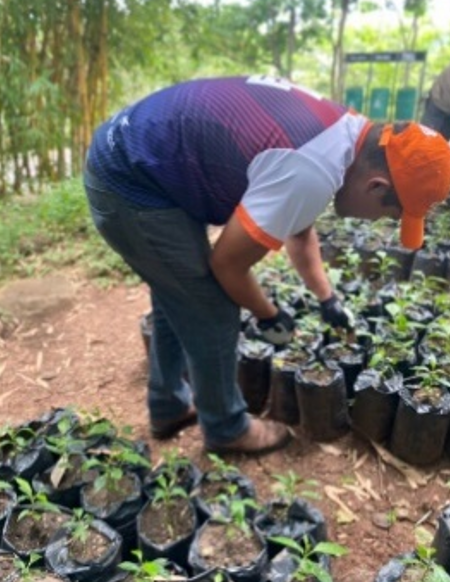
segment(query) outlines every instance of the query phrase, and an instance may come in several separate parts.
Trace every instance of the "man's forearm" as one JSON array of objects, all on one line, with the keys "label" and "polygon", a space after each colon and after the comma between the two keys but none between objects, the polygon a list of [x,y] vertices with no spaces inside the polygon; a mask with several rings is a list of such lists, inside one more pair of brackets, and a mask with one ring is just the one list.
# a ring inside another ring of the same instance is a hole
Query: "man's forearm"
[{"label": "man's forearm", "polygon": [[308,289],[312,291],[320,301],[324,301],[330,297],[332,293],[332,288],[324,268],[321,256],[319,241],[315,229],[312,227],[306,231],[289,239],[286,243],[286,248],[293,265],[303,280]]}]

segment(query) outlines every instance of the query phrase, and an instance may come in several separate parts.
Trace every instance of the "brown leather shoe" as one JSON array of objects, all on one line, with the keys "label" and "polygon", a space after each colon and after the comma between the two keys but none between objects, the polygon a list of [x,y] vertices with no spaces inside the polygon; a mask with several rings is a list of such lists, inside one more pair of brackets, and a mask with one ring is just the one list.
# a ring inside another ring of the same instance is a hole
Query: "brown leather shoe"
[{"label": "brown leather shoe", "polygon": [[292,431],[284,424],[276,421],[256,419],[252,418],[248,429],[241,436],[227,444],[220,444],[206,443],[205,447],[208,452],[219,453],[244,453],[248,455],[260,455],[267,454],[282,448],[287,445],[294,435]]},{"label": "brown leather shoe", "polygon": [[182,430],[196,423],[197,421],[197,412],[194,406],[190,406],[185,413],[177,418],[168,420],[160,421],[155,420],[151,421],[151,425],[150,432],[152,437],[159,440],[169,439],[174,436]]}]

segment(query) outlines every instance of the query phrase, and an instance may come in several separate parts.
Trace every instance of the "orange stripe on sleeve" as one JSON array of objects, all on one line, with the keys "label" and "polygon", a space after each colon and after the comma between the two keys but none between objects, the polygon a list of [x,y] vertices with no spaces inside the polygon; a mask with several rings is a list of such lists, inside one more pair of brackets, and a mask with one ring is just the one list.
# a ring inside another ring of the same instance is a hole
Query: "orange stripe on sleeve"
[{"label": "orange stripe on sleeve", "polygon": [[256,224],[247,212],[243,205],[239,204],[235,211],[235,213],[240,223],[249,236],[257,242],[270,250],[278,250],[283,246],[283,242],[276,239],[265,232]]}]

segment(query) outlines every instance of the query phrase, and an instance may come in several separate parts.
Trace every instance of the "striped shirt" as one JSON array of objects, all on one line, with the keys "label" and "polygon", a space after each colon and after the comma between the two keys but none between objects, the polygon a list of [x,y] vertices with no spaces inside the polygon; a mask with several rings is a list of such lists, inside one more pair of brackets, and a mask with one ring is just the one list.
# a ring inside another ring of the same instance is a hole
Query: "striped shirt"
[{"label": "striped shirt", "polygon": [[269,248],[279,248],[286,237],[308,227],[328,203],[342,183],[346,168],[352,162],[357,138],[367,120],[362,116],[350,114],[346,108],[283,80],[262,76],[195,79],[157,92],[122,110],[98,128],[94,135],[89,154],[89,165],[94,174],[105,186],[137,206],[161,208],[180,207],[197,220],[209,224],[225,224],[234,212],[251,236]]}]

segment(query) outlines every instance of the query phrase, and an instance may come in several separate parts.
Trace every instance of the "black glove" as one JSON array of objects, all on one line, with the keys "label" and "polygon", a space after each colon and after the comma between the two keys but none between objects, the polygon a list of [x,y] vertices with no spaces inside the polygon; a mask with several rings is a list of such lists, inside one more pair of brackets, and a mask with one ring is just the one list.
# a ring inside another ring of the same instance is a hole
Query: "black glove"
[{"label": "black glove", "polygon": [[271,318],[258,320],[257,325],[262,338],[266,341],[274,345],[284,345],[291,341],[294,333],[295,323],[291,315],[279,308],[277,315]]},{"label": "black glove", "polygon": [[354,316],[350,310],[344,307],[338,297],[334,293],[330,298],[320,303],[321,316],[324,322],[329,324],[335,328],[343,328],[347,330],[353,330],[355,325]]}]

